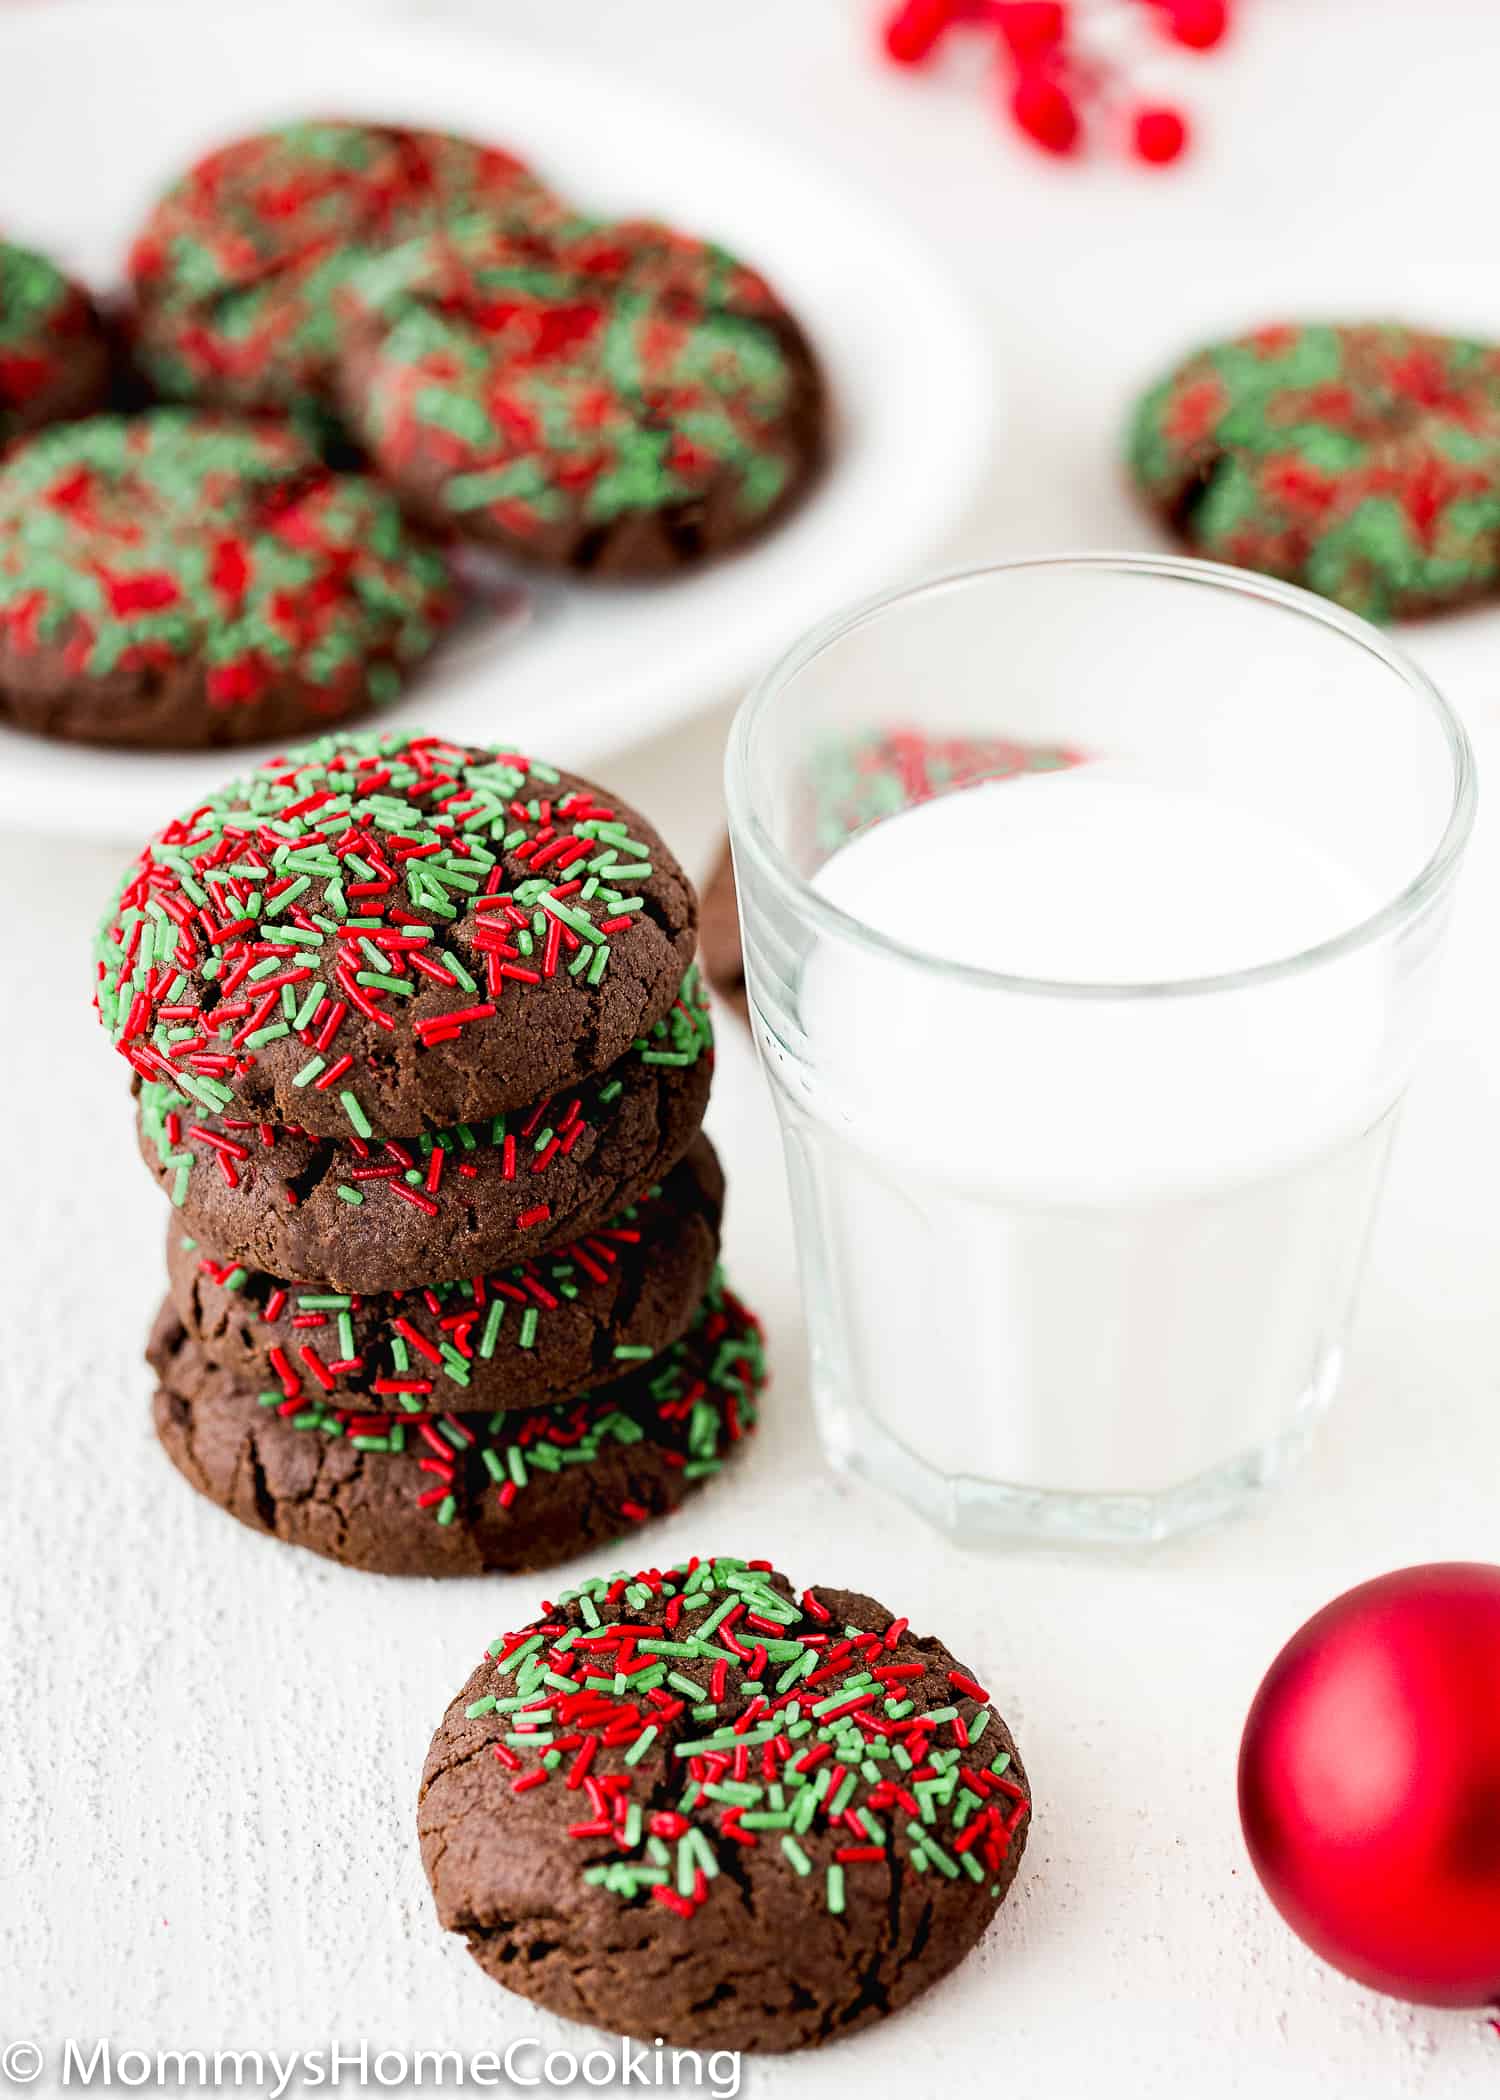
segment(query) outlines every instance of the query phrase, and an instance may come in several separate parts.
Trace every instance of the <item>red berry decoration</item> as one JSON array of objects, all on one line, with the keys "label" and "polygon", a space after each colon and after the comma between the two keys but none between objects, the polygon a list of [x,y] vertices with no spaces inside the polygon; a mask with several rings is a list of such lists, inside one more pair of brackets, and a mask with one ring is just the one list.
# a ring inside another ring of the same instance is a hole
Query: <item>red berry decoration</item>
[{"label": "red berry decoration", "polygon": [[[1107,17],[1121,18],[1148,10],[1158,29],[1184,48],[1207,51],[1223,39],[1229,23],[1228,0],[1099,0],[1085,9],[1074,0],[903,0],[884,21],[883,38],[888,57],[907,67],[923,63],[951,31],[982,33],[993,37],[1001,74],[999,100],[1018,130],[1035,145],[1057,157],[1071,155],[1083,140],[1090,115],[1104,113],[1110,134],[1121,134],[1121,111],[1129,106],[1129,84],[1119,63],[1096,38]],[[1143,106],[1133,111],[1126,135],[1137,159],[1162,167],[1180,158],[1190,140],[1187,121],[1174,107]]]},{"label": "red berry decoration", "polygon": [[1322,1958],[1361,1983],[1399,1998],[1436,2005],[1476,2006],[1500,2000],[1500,1567],[1474,1562],[1409,1567],[1348,1591],[1307,1622],[1277,1657],[1257,1694],[1245,1728],[1239,1764],[1239,1807],[1250,1856],[1269,1896],[1288,1924]]},{"label": "red berry decoration", "polygon": [[1023,74],[1011,90],[1010,105],[1015,121],[1023,132],[1046,150],[1059,156],[1069,154],[1078,142],[1080,127],[1076,106],[1062,87],[1044,72],[1035,71]]},{"label": "red berry decoration", "polygon": [[1166,11],[1168,33],[1178,43],[1194,50],[1208,50],[1223,40],[1228,28],[1228,12],[1223,0],[1168,0]]},{"label": "red berry decoration", "polygon": [[1006,46],[1019,67],[1029,67],[1045,61],[1057,51],[1064,41],[1067,25],[1065,7],[1057,0],[1002,0],[993,10],[993,17]]},{"label": "red berry decoration", "polygon": [[1138,159],[1153,165],[1166,165],[1178,158],[1186,145],[1188,136],[1186,123],[1177,111],[1163,106],[1139,109],[1133,120],[1133,145]]},{"label": "red berry decoration", "polygon": [[904,4],[887,20],[884,33],[887,55],[899,65],[918,65],[931,54],[958,12],[953,0],[904,0]]}]

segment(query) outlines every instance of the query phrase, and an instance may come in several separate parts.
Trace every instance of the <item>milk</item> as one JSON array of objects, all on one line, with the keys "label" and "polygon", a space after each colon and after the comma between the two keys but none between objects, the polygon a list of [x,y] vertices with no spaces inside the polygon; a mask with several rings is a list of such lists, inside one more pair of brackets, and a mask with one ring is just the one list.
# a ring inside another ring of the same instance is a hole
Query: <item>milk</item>
[{"label": "milk", "polygon": [[971,787],[887,819],[833,854],[813,879],[825,900],[922,956],[1055,985],[1049,992],[927,971],[833,932],[811,946],[797,989],[802,1045],[771,1049],[804,1234],[816,1376],[825,1434],[845,1462],[881,1474],[910,1465],[956,1527],[968,1480],[1100,1499],[1197,1494],[1206,1507],[1288,1442],[1332,1389],[1392,1124],[1400,1060],[1389,1055],[1389,954],[1377,945],[1237,988],[1103,998],[1081,986],[1171,984],[1270,964],[1334,939],[1368,918],[1382,901],[1352,869],[1254,804],[1134,775],[1107,758],[1073,771]]}]

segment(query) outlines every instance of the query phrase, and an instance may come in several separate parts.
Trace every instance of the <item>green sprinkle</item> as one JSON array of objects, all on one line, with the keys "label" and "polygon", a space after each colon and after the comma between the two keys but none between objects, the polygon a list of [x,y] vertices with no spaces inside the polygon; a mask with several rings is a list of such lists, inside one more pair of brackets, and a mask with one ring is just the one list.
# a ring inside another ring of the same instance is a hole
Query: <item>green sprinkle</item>
[{"label": "green sprinkle", "polygon": [[354,1129],[361,1138],[369,1138],[372,1134],[372,1127],[359,1101],[352,1091],[343,1090],[338,1097]]},{"label": "green sprinkle", "polygon": [[483,1360],[490,1360],[493,1356],[505,1312],[505,1301],[496,1297],[490,1306],[479,1344],[478,1353]]}]

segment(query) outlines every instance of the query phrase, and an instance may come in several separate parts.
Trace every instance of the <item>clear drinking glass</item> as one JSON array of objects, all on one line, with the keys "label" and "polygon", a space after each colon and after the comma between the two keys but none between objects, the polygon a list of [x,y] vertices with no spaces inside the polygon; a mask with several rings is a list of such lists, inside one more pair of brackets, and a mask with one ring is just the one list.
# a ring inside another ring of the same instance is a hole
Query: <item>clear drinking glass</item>
[{"label": "clear drinking glass", "polygon": [[958,1540],[1143,1541],[1224,1514],[1269,1481],[1302,1445],[1334,1390],[1393,1128],[1422,1027],[1475,794],[1464,730],[1429,681],[1382,634],[1318,598],[1239,571],[1170,558],[1092,556],[1011,563],[882,598],[830,622],[790,652],[743,704],[730,740],[727,788],[753,1027],[778,1108],[789,1166],[821,1435],[832,1462],[893,1490]]}]

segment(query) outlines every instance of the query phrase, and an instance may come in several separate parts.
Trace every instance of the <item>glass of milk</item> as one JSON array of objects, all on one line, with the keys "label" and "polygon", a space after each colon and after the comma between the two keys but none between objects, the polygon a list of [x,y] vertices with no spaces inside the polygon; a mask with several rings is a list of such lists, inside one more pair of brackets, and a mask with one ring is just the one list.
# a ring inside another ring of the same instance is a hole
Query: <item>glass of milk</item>
[{"label": "glass of milk", "polygon": [[1475,792],[1464,731],[1430,682],[1382,634],[1324,601],[1244,572],[1173,558],[1092,556],[1011,563],[880,599],[829,623],[792,651],[745,702],[732,734],[726,776],[753,1028],[777,1103],[789,1166],[821,1435],[832,1461],[901,1495],[958,1540],[1150,1541],[1231,1511],[1274,1477],[1303,1444],[1333,1393],[1398,1108],[1423,1026]]}]

